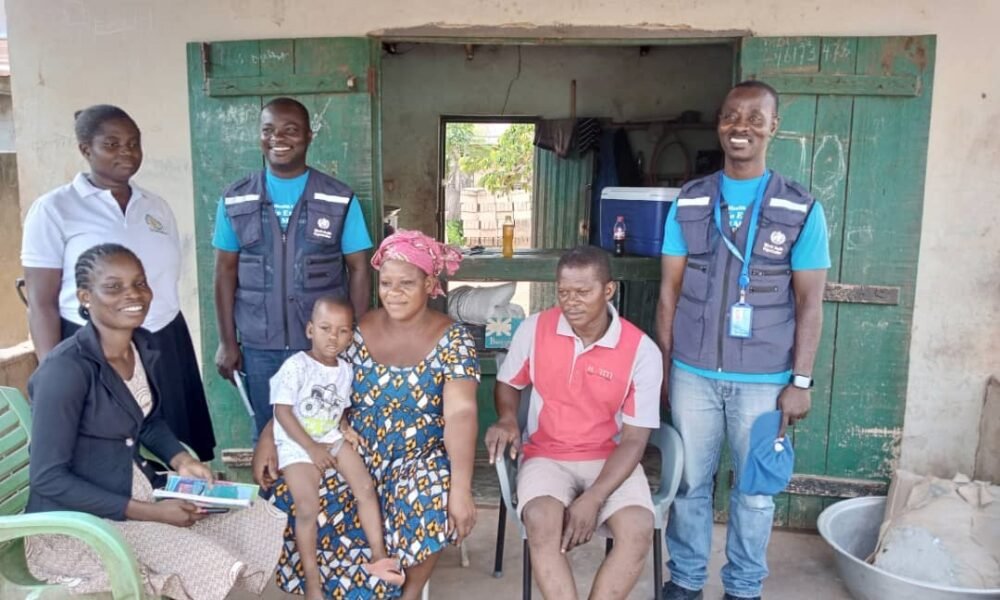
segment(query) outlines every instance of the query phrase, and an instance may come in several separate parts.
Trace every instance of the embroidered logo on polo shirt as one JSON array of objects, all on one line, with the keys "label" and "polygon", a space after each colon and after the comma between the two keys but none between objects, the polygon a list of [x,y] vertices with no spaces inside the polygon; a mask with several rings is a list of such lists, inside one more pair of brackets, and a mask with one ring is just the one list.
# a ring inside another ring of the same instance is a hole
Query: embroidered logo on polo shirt
[{"label": "embroidered logo on polo shirt", "polygon": [[166,234],[162,223],[150,214],[147,213],[145,217],[145,221],[150,231],[157,233]]},{"label": "embroidered logo on polo shirt", "polygon": [[591,365],[589,365],[586,370],[586,374],[597,376],[612,382],[614,375],[610,370],[605,369],[597,368]]}]

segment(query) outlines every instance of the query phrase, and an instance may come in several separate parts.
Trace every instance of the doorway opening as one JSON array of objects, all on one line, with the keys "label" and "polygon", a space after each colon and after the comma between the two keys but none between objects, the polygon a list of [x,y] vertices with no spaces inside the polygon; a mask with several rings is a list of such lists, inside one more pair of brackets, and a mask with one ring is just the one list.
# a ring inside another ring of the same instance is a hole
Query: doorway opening
[{"label": "doorway opening", "polygon": [[531,119],[444,117],[441,121],[441,201],[445,241],[456,246],[471,248],[498,248],[502,246],[503,225],[511,221],[514,226],[514,249],[528,249],[533,247],[532,229],[535,125]]}]

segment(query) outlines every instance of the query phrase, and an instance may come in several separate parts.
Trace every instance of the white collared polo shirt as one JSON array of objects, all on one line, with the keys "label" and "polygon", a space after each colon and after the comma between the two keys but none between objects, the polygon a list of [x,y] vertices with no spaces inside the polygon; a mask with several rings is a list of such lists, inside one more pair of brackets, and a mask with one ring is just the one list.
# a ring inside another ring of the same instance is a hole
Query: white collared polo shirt
[{"label": "white collared polo shirt", "polygon": [[61,269],[62,277],[59,301],[61,318],[81,325],[86,322],[78,315],[79,303],[76,296],[75,265],[80,255],[93,246],[105,243],[118,243],[131,249],[142,261],[154,298],[144,324],[145,329],[155,332],[169,324],[179,313],[178,285],[180,262],[179,236],[172,211],[165,200],[131,183],[132,194],[124,214],[110,191],[93,186],[84,174],[80,172],[72,182],[42,195],[31,206],[24,222],[21,260],[23,267]]}]

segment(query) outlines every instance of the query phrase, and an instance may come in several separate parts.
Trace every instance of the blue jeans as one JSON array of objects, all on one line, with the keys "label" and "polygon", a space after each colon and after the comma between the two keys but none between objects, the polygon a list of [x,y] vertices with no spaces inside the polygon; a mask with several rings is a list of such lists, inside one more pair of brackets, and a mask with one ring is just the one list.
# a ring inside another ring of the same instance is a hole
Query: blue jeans
[{"label": "blue jeans", "polygon": [[293,350],[264,350],[242,347],[243,368],[248,396],[254,411],[255,427],[253,433],[253,444],[255,445],[262,430],[272,418],[273,412],[270,402],[270,379],[279,369],[286,359],[299,351]]},{"label": "blue jeans", "polygon": [[[727,439],[737,480],[745,462],[749,444],[749,434],[753,421],[762,413],[776,409],[777,399],[784,385],[759,383],[742,383],[709,379],[672,366],[669,395],[673,424],[683,439],[685,452],[683,473],[676,498],[671,506],[666,535],[669,557],[668,565],[673,583],[691,590],[701,590],[706,581],[713,526],[713,478],[718,466],[723,438]],[[751,496],[740,494],[735,484],[731,490],[726,545],[727,562],[721,573],[725,592],[737,597],[760,596],[763,580],[767,576],[766,553],[773,520],[774,505],[772,496]]]}]

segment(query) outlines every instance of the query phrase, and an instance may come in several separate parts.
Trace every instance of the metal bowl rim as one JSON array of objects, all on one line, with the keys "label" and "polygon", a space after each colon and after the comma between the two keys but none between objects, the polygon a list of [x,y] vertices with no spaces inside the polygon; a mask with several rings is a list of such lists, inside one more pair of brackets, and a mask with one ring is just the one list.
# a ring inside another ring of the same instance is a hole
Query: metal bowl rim
[{"label": "metal bowl rim", "polygon": [[962,588],[937,585],[894,574],[874,566],[848,552],[833,540],[829,534],[829,522],[839,514],[855,506],[867,506],[886,502],[886,496],[871,496],[844,500],[831,505],[822,511],[818,518],[817,527],[822,538],[839,554],[860,565],[879,574],[922,588],[942,592],[980,596],[994,598],[1000,595],[1000,588]]}]

